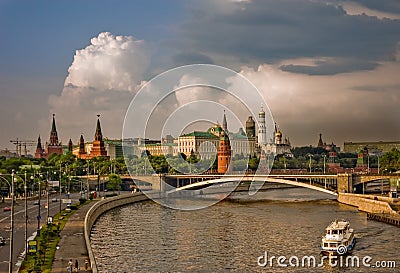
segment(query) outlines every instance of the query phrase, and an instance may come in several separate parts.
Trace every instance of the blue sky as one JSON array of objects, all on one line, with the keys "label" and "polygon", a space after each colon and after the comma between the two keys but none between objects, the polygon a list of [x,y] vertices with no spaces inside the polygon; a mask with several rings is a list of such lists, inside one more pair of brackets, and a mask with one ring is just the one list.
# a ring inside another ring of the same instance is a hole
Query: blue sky
[{"label": "blue sky", "polygon": [[[92,140],[97,112],[101,113],[105,136],[120,138],[123,116],[130,98],[134,96],[141,81],[146,81],[161,72],[179,65],[195,63],[211,63],[228,67],[245,75],[260,89],[281,129],[295,145],[315,144],[321,131],[326,141],[342,145],[343,141],[372,140],[399,140],[400,129],[397,120],[400,115],[400,81],[398,75],[400,71],[400,2],[395,0],[373,1],[368,0],[350,1],[327,0],[237,1],[230,0],[208,1],[0,1],[0,92],[0,122],[3,132],[0,137],[0,148],[13,148],[9,143],[10,138],[35,139],[40,133],[44,141],[49,135],[51,114],[55,112],[61,140],[66,144],[70,137],[75,143],[81,133]],[[120,74],[128,75],[128,79],[107,75],[107,64]],[[97,40],[99,44],[93,45],[92,39],[102,33],[108,33]],[[127,53],[123,45],[124,40],[133,52]],[[64,87],[68,83],[75,88]]]}]

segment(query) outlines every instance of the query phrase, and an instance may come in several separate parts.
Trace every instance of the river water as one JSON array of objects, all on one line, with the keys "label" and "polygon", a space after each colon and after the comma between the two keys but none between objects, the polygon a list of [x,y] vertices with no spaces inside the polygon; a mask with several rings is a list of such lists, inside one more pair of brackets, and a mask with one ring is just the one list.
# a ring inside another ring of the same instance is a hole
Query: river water
[{"label": "river water", "polygon": [[[244,194],[240,194],[207,208],[195,211],[182,211],[165,208],[151,201],[147,201],[113,209],[100,217],[92,229],[91,240],[99,272],[278,272],[400,272],[400,229],[380,222],[367,221],[365,213],[359,212],[354,208],[340,204],[325,195],[305,189],[296,188],[261,192],[250,198]],[[356,232],[357,244],[351,256],[359,260],[360,264],[342,261],[342,266],[334,265],[335,261],[321,261],[318,247],[326,226],[336,219],[348,219]],[[375,265],[389,265],[393,260],[396,264],[396,268],[379,268]],[[306,257],[302,264],[304,256],[314,257],[317,263],[309,265]],[[272,256],[285,256],[280,266],[275,258],[271,260]]]}]

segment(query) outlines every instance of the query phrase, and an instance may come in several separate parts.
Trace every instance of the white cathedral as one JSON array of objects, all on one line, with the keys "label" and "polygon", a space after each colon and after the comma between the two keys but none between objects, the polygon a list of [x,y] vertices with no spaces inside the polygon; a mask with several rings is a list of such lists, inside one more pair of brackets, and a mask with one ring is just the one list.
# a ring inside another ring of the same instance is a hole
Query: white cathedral
[{"label": "white cathedral", "polygon": [[257,137],[259,147],[261,152],[265,152],[266,154],[270,154],[279,155],[284,154],[291,155],[291,145],[289,139],[285,137],[282,141],[283,136],[276,123],[275,122],[275,127],[272,135],[268,138],[267,134],[265,117],[265,113],[262,106],[259,113],[259,117],[258,139]]}]

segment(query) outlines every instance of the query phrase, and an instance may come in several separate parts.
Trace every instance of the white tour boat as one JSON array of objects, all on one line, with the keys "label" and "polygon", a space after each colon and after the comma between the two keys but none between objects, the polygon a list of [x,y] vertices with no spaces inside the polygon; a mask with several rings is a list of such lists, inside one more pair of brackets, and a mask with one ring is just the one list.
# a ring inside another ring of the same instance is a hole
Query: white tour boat
[{"label": "white tour boat", "polygon": [[322,238],[322,242],[320,248],[321,252],[329,255],[333,255],[337,254],[339,255],[343,255],[349,252],[354,248],[356,241],[353,230],[350,226],[350,222],[343,220],[336,220],[330,224],[326,229],[326,233]]}]

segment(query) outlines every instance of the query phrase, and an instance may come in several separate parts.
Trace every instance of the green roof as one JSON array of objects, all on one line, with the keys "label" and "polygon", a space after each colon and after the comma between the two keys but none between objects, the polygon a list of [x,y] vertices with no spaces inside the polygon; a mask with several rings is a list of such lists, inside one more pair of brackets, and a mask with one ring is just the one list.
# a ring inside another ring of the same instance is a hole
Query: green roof
[{"label": "green roof", "polygon": [[199,137],[207,138],[218,139],[218,137],[213,134],[208,132],[204,132],[194,131],[194,132],[182,135],[180,136],[182,137],[186,137],[190,136]]},{"label": "green roof", "polygon": [[154,146],[177,146],[177,144],[175,143],[149,143],[144,145],[147,147]]}]

